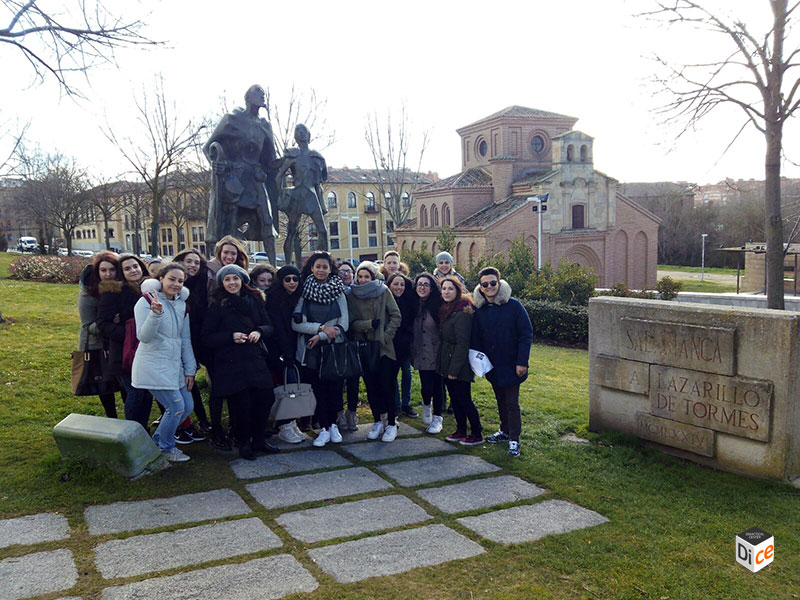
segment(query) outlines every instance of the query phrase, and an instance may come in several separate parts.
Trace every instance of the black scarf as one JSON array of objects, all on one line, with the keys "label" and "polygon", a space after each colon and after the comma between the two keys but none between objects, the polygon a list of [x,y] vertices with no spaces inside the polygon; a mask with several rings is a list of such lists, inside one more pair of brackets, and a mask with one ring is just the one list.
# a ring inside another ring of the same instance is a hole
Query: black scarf
[{"label": "black scarf", "polygon": [[330,275],[326,283],[319,283],[313,275],[308,275],[303,283],[302,295],[304,299],[313,301],[322,304],[333,304],[343,292],[345,287],[341,279],[338,275]]}]

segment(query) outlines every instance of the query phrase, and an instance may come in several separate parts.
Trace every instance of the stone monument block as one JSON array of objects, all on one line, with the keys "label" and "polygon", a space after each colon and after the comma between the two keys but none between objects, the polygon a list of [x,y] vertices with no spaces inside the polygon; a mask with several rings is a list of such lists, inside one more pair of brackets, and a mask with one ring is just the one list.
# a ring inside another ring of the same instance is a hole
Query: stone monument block
[{"label": "stone monument block", "polygon": [[719,469],[760,477],[789,481],[800,480],[800,313],[796,312],[609,297],[592,298],[589,305],[590,399],[590,429],[594,431],[619,431],[651,441],[664,451]]}]

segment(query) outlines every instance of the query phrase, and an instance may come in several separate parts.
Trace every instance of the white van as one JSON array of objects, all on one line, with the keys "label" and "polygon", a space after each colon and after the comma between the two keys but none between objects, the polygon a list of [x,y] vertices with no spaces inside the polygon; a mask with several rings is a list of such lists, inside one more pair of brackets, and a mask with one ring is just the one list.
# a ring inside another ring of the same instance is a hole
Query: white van
[{"label": "white van", "polygon": [[22,252],[36,252],[40,249],[37,241],[35,237],[26,236],[18,237],[17,249]]}]

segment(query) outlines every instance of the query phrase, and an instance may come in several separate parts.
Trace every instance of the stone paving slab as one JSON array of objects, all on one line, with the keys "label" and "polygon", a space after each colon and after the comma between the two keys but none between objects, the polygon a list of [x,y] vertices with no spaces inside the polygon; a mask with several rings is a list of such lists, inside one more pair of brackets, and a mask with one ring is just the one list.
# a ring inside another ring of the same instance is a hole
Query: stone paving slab
[{"label": "stone paving slab", "polygon": [[419,567],[435,565],[454,560],[468,558],[485,552],[483,547],[440,523],[409,530],[405,530],[309,550],[308,553],[321,569],[332,576],[340,583],[349,583],[377,576],[384,576],[404,572]]},{"label": "stone paving slab", "polygon": [[259,456],[254,462],[242,459],[235,460],[229,463],[237,478],[244,479],[249,479],[274,476],[313,470],[346,466],[352,466],[352,463],[334,451],[315,450]]},{"label": "stone paving slab", "polygon": [[240,496],[230,489],[221,489],[211,491],[164,498],[90,506],[85,509],[84,515],[90,534],[95,535],[154,528],[171,525],[215,519],[244,514],[251,512]]},{"label": "stone paving slab", "polygon": [[205,600],[271,600],[295,593],[310,593],[320,585],[309,572],[292,556],[284,554],[276,556],[256,559],[245,563],[224,565],[107,588],[102,593],[102,600],[182,600],[198,598]]},{"label": "stone paving slab", "polygon": [[105,542],[95,548],[95,562],[103,578],[127,577],[252,553],[282,546],[281,540],[258,517],[211,524],[175,531],[133,537]]},{"label": "stone paving slab", "polygon": [[10,558],[0,561],[0,600],[15,600],[71,588],[77,583],[78,575],[71,552],[65,548],[53,551],[41,552]]},{"label": "stone paving slab", "polygon": [[484,508],[531,498],[546,493],[542,488],[511,475],[505,475],[496,477],[471,481],[435,488],[419,490],[417,494],[446,513],[450,514]]},{"label": "stone paving slab", "polygon": [[456,454],[414,460],[378,466],[377,468],[385,473],[400,485],[407,487],[416,486],[439,481],[492,472],[500,470],[497,466],[472,455]]},{"label": "stone paving slab", "polygon": [[245,486],[257,501],[268,509],[294,505],[309,502],[359,494],[391,488],[392,485],[374,473],[363,467],[356,467],[348,469],[298,476],[249,484]]},{"label": "stone paving slab", "polygon": [[[310,438],[298,444],[291,444],[281,440],[275,435],[269,438],[269,443],[279,448],[283,451],[291,451],[311,448],[313,441],[316,436],[316,431],[305,432]],[[358,442],[367,440],[367,434],[372,426],[372,422],[360,424],[356,432],[345,431],[341,431],[344,443]],[[402,437],[419,434],[421,431],[404,423],[398,421],[398,437]],[[328,447],[337,447],[339,444],[332,444]]]},{"label": "stone paving slab", "polygon": [[378,440],[367,443],[347,444],[342,446],[342,450],[364,461],[370,462],[417,455],[455,451],[457,447],[435,437],[416,437],[418,438],[398,439],[390,443],[384,443]]},{"label": "stone paving slab", "polygon": [[0,520],[0,548],[7,547],[18,544],[25,545],[48,541],[67,539],[69,527],[66,516],[54,513],[39,513],[41,514],[28,515],[20,517]]},{"label": "stone paving slab", "polygon": [[459,518],[458,522],[477,533],[483,537],[502,544],[514,544],[536,540],[551,534],[559,534],[605,523],[609,519],[597,513],[563,500],[550,500],[531,505],[518,506],[476,516]]},{"label": "stone paving slab", "polygon": [[432,518],[426,511],[405,497],[397,495],[374,498],[288,513],[279,516],[276,521],[298,540],[309,543],[387,529],[424,521]]},{"label": "stone paving slab", "polygon": [[[354,432],[342,431],[343,441],[345,443],[357,442],[362,441],[367,441],[367,435],[373,424],[370,418],[358,425],[358,430]],[[421,431],[397,419],[398,431],[398,437],[404,437],[412,435],[416,435],[422,433]]]}]

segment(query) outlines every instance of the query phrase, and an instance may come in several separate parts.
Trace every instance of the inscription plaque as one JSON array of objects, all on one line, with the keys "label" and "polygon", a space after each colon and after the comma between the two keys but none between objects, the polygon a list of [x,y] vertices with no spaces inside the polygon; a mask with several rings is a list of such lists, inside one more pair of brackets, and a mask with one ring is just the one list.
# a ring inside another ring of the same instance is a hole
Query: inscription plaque
[{"label": "inscription plaque", "polygon": [[713,457],[714,451],[715,433],[711,430],[650,415],[646,413],[636,412],[636,429],[638,437],[666,445],[682,449],[704,456]]},{"label": "inscription plaque", "polygon": [[681,422],[764,442],[769,440],[770,418],[773,390],[773,383],[766,381],[712,374],[656,365],[650,365],[650,401],[652,414]]},{"label": "inscription plaque", "polygon": [[734,341],[735,329],[730,328],[710,327],[628,318],[624,317],[620,319],[620,338],[619,343],[620,355],[624,358],[727,375],[735,375],[735,350]]},{"label": "inscription plaque", "polygon": [[639,394],[647,395],[649,387],[649,364],[601,355],[597,355],[594,359],[591,372],[592,382],[607,388],[612,388]]}]

